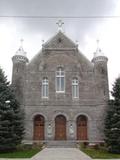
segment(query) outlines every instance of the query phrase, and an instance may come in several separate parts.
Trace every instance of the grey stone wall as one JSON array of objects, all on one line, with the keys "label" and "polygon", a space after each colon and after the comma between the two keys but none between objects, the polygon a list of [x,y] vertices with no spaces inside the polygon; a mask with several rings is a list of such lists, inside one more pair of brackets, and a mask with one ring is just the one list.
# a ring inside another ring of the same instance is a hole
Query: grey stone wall
[{"label": "grey stone wall", "polygon": [[[23,69],[25,72],[24,76],[22,76],[21,82],[24,89],[23,91],[25,116],[25,127],[26,129],[25,140],[33,140],[33,120],[35,115],[40,114],[44,116],[45,120],[45,140],[54,140],[55,132],[55,117],[60,114],[62,114],[66,117],[67,121],[67,139],[72,141],[72,139],[76,140],[76,120],[79,115],[85,115],[88,119],[88,137],[89,141],[99,141],[103,140],[104,136],[103,132],[104,124],[104,116],[106,108],[107,103],[106,103],[109,97],[108,84],[107,65],[107,61],[101,60],[98,61],[94,60],[91,62],[84,57],[78,50],[75,44],[69,40],[66,36],[59,32],[56,36],[45,44],[41,52],[35,56],[29,64],[24,66],[25,68],[20,67],[22,73]],[[63,66],[65,73],[65,93],[56,93],[55,83],[55,79],[56,71],[58,66]],[[49,81],[49,98],[44,99],[41,97],[42,87],[42,78],[47,77]],[[72,99],[72,78],[77,77],[79,81],[79,99]],[[52,127],[52,131],[49,135],[47,128],[50,123]],[[73,124],[74,133],[72,135],[70,132],[70,124]],[[17,75],[13,74],[13,79],[17,79]],[[13,73],[16,67],[13,64]],[[62,40],[61,42],[57,41],[60,37]],[[59,43],[62,43],[61,46]]]}]

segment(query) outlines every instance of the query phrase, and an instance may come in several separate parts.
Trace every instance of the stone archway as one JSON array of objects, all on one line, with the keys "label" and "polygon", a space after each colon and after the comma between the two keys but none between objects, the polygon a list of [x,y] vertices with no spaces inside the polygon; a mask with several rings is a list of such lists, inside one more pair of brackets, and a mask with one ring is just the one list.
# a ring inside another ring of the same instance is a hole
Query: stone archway
[{"label": "stone archway", "polygon": [[61,115],[57,115],[59,116],[56,116],[55,121],[55,140],[66,140],[66,120],[65,116]]},{"label": "stone archway", "polygon": [[36,140],[44,140],[44,121],[45,121],[43,116],[41,115],[36,115],[34,118],[34,135],[33,139]]},{"label": "stone archway", "polygon": [[87,140],[88,138],[88,134],[87,131],[88,133],[87,128],[87,123],[88,121],[86,116],[84,115],[79,115],[77,118],[76,124],[77,126],[77,140]]}]

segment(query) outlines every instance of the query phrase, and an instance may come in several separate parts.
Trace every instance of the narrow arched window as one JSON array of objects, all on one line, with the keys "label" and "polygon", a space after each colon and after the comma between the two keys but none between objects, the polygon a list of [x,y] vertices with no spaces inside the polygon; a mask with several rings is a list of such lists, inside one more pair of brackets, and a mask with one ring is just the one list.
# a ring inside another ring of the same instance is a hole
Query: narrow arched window
[{"label": "narrow arched window", "polygon": [[47,78],[43,78],[42,83],[42,98],[48,98],[48,91],[49,93],[48,84],[48,79]]},{"label": "narrow arched window", "polygon": [[56,72],[56,92],[65,92],[65,75],[64,71],[62,67],[59,67]]},{"label": "narrow arched window", "polygon": [[72,97],[75,98],[79,98],[79,86],[78,79],[77,78],[73,78],[72,83]]}]

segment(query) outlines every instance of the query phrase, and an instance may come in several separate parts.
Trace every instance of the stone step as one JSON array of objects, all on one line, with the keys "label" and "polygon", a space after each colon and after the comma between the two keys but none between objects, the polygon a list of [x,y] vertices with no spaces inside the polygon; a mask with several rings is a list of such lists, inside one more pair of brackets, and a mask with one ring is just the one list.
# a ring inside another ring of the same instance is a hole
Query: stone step
[{"label": "stone step", "polygon": [[63,148],[76,148],[76,143],[73,141],[49,141],[46,143],[48,149],[49,148],[60,148],[58,147]]}]

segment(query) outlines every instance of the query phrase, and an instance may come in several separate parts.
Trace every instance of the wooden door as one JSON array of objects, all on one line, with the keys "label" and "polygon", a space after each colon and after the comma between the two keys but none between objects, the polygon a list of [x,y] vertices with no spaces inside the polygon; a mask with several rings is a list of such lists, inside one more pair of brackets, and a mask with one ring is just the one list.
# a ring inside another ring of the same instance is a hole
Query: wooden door
[{"label": "wooden door", "polygon": [[56,117],[55,120],[55,140],[66,140],[66,118],[62,115],[60,115]]},{"label": "wooden door", "polygon": [[82,115],[80,115],[77,119],[77,140],[87,140],[87,120],[86,116]]},{"label": "wooden door", "polygon": [[34,121],[34,140],[44,140],[44,117],[40,115],[36,115],[38,116],[35,116]]}]

